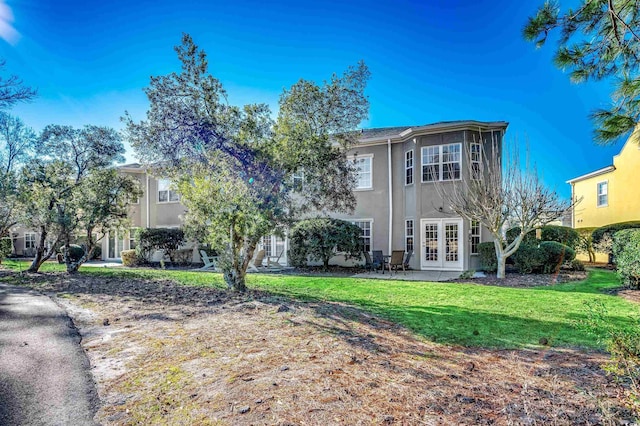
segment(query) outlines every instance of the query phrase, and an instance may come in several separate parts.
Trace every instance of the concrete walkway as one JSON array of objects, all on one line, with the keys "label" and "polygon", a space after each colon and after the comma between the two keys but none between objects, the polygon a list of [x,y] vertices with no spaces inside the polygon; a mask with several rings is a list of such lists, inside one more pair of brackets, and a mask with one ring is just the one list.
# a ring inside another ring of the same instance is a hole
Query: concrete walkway
[{"label": "concrete walkway", "polygon": [[391,274],[387,271],[383,274],[380,272],[368,272],[356,274],[352,277],[357,278],[380,279],[390,280],[389,279],[395,280],[412,281],[427,281],[432,282],[447,281],[458,278],[462,272],[442,271],[424,271],[410,270],[412,271],[401,272],[394,272]]},{"label": "concrete walkway", "polygon": [[93,417],[98,405],[98,398],[87,357],[80,346],[80,336],[65,312],[49,298],[26,289],[0,284],[0,425],[94,425]]}]

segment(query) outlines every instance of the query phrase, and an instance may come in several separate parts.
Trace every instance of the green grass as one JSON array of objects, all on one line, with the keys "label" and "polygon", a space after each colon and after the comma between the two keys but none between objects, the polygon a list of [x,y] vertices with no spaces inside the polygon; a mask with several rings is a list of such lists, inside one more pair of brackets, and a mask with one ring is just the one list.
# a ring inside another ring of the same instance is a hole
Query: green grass
[{"label": "green grass", "polygon": [[[249,287],[304,301],[338,302],[356,306],[402,325],[429,340],[441,343],[481,347],[518,348],[537,346],[540,339],[546,337],[552,346],[601,348],[596,337],[575,326],[576,322],[587,318],[588,308],[586,304],[601,301],[606,308],[609,320],[618,326],[631,326],[640,312],[639,306],[606,292],[620,286],[619,281],[612,271],[593,270],[586,281],[547,287],[526,288],[512,288],[453,283],[439,283],[329,277],[291,276],[248,274],[247,283]],[[221,274],[189,271],[84,267],[82,273],[100,276],[151,279],[169,279],[184,285],[225,287]],[[7,262],[5,266],[18,267]]]}]

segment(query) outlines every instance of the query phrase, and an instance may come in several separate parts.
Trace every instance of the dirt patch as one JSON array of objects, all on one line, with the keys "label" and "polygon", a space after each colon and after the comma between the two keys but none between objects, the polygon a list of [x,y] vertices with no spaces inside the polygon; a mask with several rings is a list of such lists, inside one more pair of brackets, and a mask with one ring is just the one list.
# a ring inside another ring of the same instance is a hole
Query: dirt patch
[{"label": "dirt patch", "polygon": [[551,286],[557,284],[583,280],[587,278],[587,272],[581,271],[568,271],[562,270],[555,274],[521,274],[514,272],[507,272],[505,279],[498,279],[495,273],[488,274],[484,277],[451,280],[451,282],[476,283],[477,284],[521,288],[525,288],[543,286]]},{"label": "dirt patch", "polygon": [[617,387],[598,366],[607,359],[603,353],[569,350],[490,350],[445,346],[423,341],[401,327],[349,306],[333,303],[300,303],[258,291],[239,295],[212,289],[184,287],[168,282],[122,280],[60,274],[27,275],[26,282],[50,293],[58,300],[75,308],[69,310],[84,337],[82,343],[90,358],[102,403],[97,419],[104,424],[338,425],[387,424],[601,424],[628,416],[618,401]]}]

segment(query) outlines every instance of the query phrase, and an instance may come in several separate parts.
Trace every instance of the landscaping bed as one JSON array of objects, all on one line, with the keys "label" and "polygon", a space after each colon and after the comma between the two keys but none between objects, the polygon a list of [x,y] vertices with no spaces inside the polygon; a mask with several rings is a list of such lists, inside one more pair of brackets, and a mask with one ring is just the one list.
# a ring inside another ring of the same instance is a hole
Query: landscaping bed
[{"label": "landscaping bed", "polygon": [[587,278],[587,272],[583,271],[572,271],[562,270],[555,274],[522,274],[515,272],[508,272],[504,279],[498,279],[495,273],[487,273],[485,277],[480,277],[468,279],[461,279],[451,280],[451,282],[459,282],[518,288],[527,288],[532,287],[547,286],[583,280]]},{"label": "landscaping bed", "polygon": [[46,292],[68,309],[80,331],[92,366],[102,404],[97,419],[104,424],[252,424],[257,425],[360,424],[600,424],[629,417],[620,403],[618,387],[599,367],[608,358],[600,351],[543,347],[524,350],[470,348],[432,343],[385,319],[343,303],[314,300],[303,302],[259,289],[240,295],[215,288],[184,286],[168,280],[102,276],[88,273],[72,276],[56,273],[17,276],[11,272],[4,281],[32,286]]}]

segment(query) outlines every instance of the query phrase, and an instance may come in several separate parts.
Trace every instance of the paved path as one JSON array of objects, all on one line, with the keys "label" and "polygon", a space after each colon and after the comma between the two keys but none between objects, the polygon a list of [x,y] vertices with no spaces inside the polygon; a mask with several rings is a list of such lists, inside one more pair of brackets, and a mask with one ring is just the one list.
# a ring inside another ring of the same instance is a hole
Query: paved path
[{"label": "paved path", "polygon": [[98,404],[98,399],[87,358],[80,346],[80,336],[63,310],[47,297],[25,289],[0,284],[0,425],[95,425],[92,419]]}]

